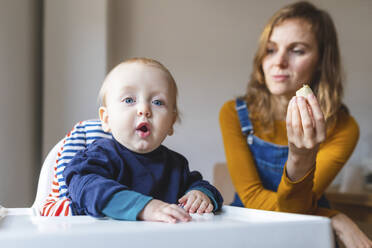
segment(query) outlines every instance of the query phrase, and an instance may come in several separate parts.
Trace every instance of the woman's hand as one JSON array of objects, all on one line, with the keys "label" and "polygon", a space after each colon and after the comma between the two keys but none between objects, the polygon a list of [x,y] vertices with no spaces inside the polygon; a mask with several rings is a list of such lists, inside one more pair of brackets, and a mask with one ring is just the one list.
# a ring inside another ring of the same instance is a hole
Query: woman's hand
[{"label": "woman's hand", "polygon": [[179,203],[183,205],[183,207],[186,211],[190,213],[194,213],[196,212],[199,214],[212,212],[213,208],[213,205],[210,200],[209,197],[202,192],[198,190],[191,190],[185,195],[179,199]]},{"label": "woman's hand", "polygon": [[341,240],[345,247],[350,248],[357,248],[361,247],[366,248],[371,248],[372,246],[372,242],[359,228],[352,220],[345,215],[341,213],[340,213],[331,218],[331,223],[334,230],[339,240]]},{"label": "woman's hand", "polygon": [[176,223],[177,221],[186,222],[191,220],[191,216],[183,209],[175,204],[169,204],[165,202],[155,199],[154,199],[149,202],[139,214],[138,217],[139,220],[152,221],[158,221],[172,223]]},{"label": "woman's hand", "polygon": [[314,94],[310,93],[306,98],[301,96],[293,97],[289,103],[287,111],[286,124],[289,148],[288,160],[286,167],[288,176],[292,181],[296,181],[303,177],[307,172],[315,166],[316,157],[320,143],[324,141],[326,137],[326,129],[325,120],[319,104]]}]

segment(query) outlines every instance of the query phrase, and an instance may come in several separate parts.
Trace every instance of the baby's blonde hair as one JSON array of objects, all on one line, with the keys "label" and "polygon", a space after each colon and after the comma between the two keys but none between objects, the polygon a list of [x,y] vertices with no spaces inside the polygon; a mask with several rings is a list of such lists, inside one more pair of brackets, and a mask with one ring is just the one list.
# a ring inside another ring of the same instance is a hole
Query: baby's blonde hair
[{"label": "baby's blonde hair", "polygon": [[178,91],[176,83],[171,73],[170,72],[164,65],[157,61],[153,59],[147,58],[132,58],[127,60],[126,60],[116,66],[109,72],[104,80],[100,90],[99,92],[98,99],[100,103],[101,106],[106,106],[106,99],[107,85],[109,84],[110,80],[109,80],[118,67],[121,67],[122,65],[129,64],[138,63],[149,66],[153,66],[160,69],[166,74],[173,90],[174,90],[175,100],[175,104],[174,109],[176,116],[176,120],[180,121],[180,116],[177,104]]}]

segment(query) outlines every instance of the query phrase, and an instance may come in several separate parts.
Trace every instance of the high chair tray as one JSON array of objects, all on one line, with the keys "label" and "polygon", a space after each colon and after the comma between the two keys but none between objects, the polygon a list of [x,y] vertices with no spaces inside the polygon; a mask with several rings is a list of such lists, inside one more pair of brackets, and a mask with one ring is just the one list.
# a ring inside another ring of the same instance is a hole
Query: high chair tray
[{"label": "high chair tray", "polygon": [[249,209],[227,206],[223,206],[222,211],[214,215],[194,216],[192,222],[172,224],[154,222],[132,221],[121,221],[104,218],[100,219],[84,216],[62,217],[44,217],[32,215],[32,211],[9,211],[11,213],[0,219],[0,247],[15,247],[19,248],[28,247],[48,248],[85,247],[149,247],[153,248],[174,247],[180,248],[201,247],[225,247],[314,247],[323,248],[333,247],[334,240],[329,218]]}]

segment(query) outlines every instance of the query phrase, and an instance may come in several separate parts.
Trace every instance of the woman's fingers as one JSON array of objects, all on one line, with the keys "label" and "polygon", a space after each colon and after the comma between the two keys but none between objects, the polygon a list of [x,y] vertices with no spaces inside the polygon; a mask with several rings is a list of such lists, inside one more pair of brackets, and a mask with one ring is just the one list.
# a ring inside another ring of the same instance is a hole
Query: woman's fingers
[{"label": "woman's fingers", "polygon": [[324,141],[326,135],[325,122],[324,117],[319,104],[316,98],[312,93],[307,97],[308,101],[303,97],[293,97],[290,102],[288,106],[286,121],[287,133],[289,142],[294,144],[297,148],[313,148],[318,144]]},{"label": "woman's fingers", "polygon": [[313,127],[313,122],[311,113],[309,111],[308,105],[305,98],[301,97],[297,97],[298,108],[300,114],[304,137],[304,146],[307,148],[312,148],[314,145],[315,129],[314,125]]},{"label": "woman's fingers", "polygon": [[290,101],[288,105],[286,118],[286,122],[287,134],[289,141],[291,141],[290,139],[292,138],[294,134],[293,135],[292,123],[292,119],[293,103],[295,98],[293,97]]},{"label": "woman's fingers", "polygon": [[300,113],[299,110],[297,103],[297,100],[295,99],[292,110],[292,125],[293,135],[292,140],[293,138],[293,142],[297,147],[301,147],[303,142],[302,141],[303,137],[303,133]]},{"label": "woman's fingers", "polygon": [[326,132],[325,119],[323,113],[317,100],[314,94],[312,94],[308,96],[308,101],[311,108],[315,124],[315,126],[317,142],[322,142],[325,140],[326,136]]}]

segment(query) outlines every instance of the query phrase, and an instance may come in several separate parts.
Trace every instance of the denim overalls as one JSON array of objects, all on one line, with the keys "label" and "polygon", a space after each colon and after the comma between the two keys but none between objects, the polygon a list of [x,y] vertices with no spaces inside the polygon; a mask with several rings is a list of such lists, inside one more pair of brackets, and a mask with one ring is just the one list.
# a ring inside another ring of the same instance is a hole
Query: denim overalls
[{"label": "denim overalls", "polygon": [[[288,157],[288,146],[278,145],[262,140],[253,134],[253,127],[249,118],[249,113],[245,101],[236,98],[236,108],[240,122],[241,128],[243,135],[247,136],[247,141],[255,163],[256,167],[264,188],[276,192],[282,177],[284,166]],[[318,201],[318,206],[329,208],[329,203],[323,195]],[[243,203],[235,192],[235,196],[231,205],[236,206],[243,207]]]}]

